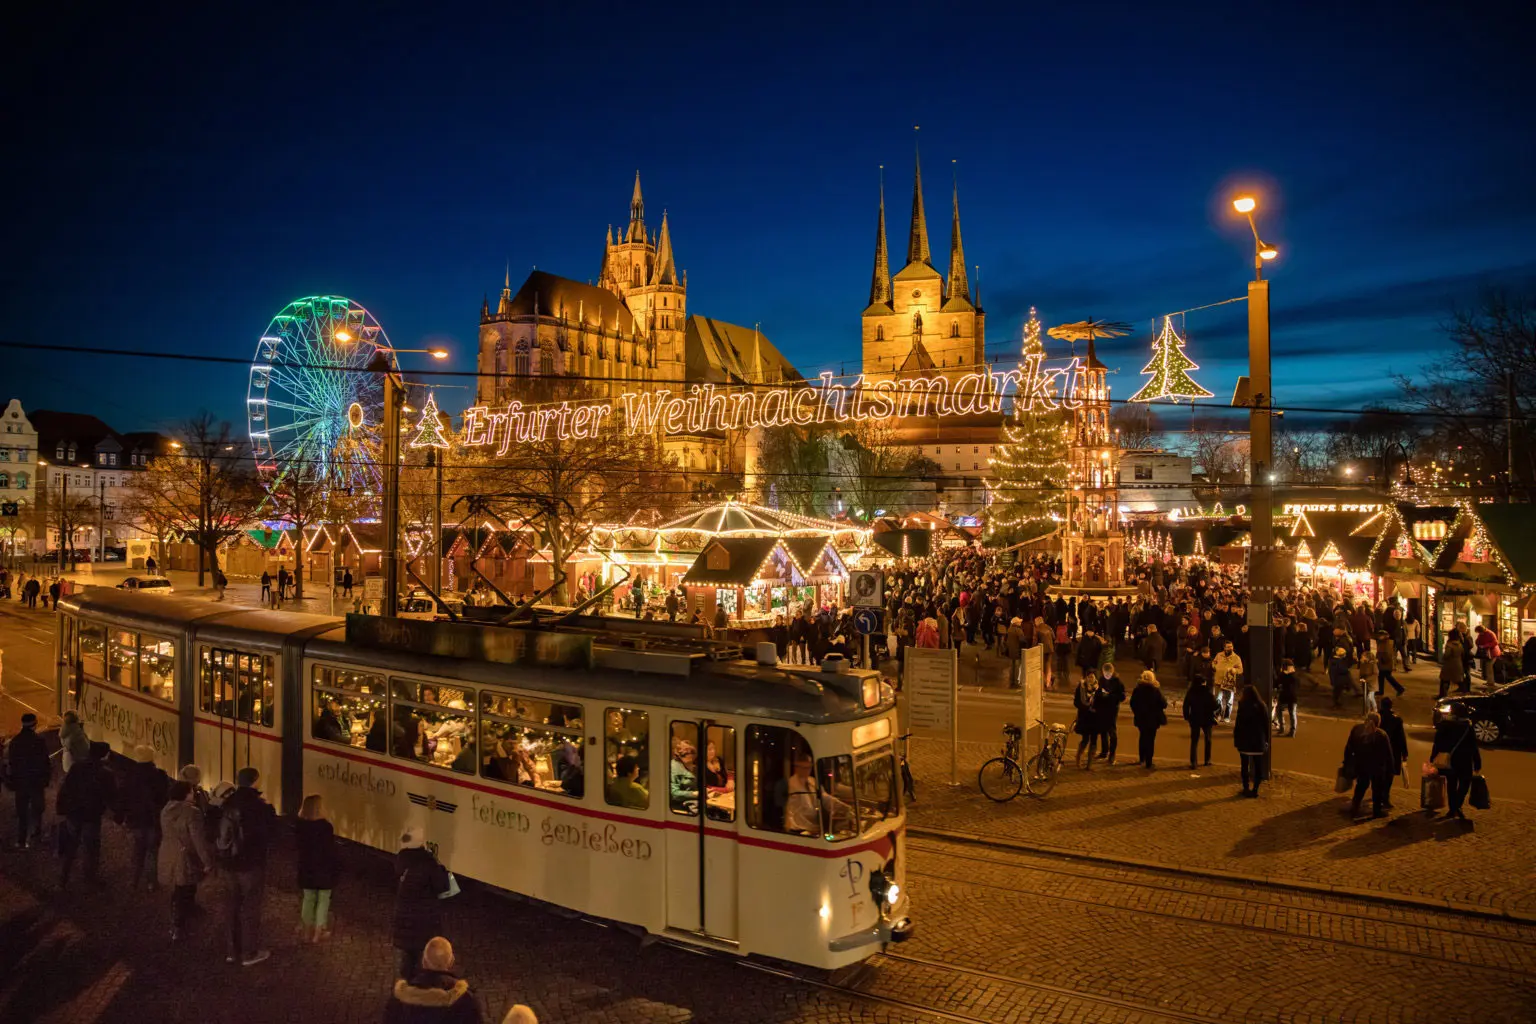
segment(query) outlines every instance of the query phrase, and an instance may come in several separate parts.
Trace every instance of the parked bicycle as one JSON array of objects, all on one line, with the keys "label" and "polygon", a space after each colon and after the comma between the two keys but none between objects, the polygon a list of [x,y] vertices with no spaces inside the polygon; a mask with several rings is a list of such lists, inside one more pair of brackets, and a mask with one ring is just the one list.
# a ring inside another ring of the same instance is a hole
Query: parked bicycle
[{"label": "parked bicycle", "polygon": [[1061,724],[1053,723],[1046,726],[1046,738],[1041,750],[1029,759],[1026,767],[1025,783],[1031,796],[1044,797],[1054,788],[1061,767],[1066,756],[1067,728]]},{"label": "parked bicycle", "polygon": [[1019,762],[1022,731],[1018,726],[1008,723],[1003,727],[1004,741],[1001,755],[985,762],[978,771],[978,785],[983,795],[996,802],[1007,802],[1018,795],[1024,785],[1024,771]]},{"label": "parked bicycle", "polygon": [[909,741],[913,733],[909,732],[898,737],[901,745],[900,750],[900,771],[905,802],[910,804],[916,801],[915,785],[908,761],[908,753]]}]

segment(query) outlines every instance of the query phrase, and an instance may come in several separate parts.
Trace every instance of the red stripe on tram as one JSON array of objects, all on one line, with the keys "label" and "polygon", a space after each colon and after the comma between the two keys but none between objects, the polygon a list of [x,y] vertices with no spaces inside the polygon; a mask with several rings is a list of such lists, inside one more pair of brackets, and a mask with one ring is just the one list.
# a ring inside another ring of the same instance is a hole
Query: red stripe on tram
[{"label": "red stripe on tram", "polygon": [[[588,808],[574,804],[544,799],[521,792],[516,788],[505,789],[434,773],[409,765],[362,756],[353,752],[306,742],[303,749],[415,776],[427,780],[585,817],[654,829],[675,830],[695,835],[699,829],[685,820],[652,820]],[[869,850],[877,850],[890,844],[891,833],[858,845],[829,848],[817,848],[716,829],[706,828],[706,835],[714,838],[729,839],[745,845],[822,858],[838,858]]]}]

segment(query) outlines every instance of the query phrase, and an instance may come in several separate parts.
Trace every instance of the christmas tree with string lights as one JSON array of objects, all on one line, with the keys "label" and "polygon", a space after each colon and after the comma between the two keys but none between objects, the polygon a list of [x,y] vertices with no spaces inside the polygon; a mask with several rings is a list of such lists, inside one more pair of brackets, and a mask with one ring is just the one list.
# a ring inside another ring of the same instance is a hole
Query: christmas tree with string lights
[{"label": "christmas tree with string lights", "polygon": [[450,441],[445,435],[441,416],[435,401],[435,393],[430,393],[419,421],[417,434],[410,444],[412,448],[430,447],[439,448],[450,448]]},{"label": "christmas tree with string lights", "polygon": [[[1010,419],[1003,424],[1000,438],[990,459],[991,477],[989,484],[992,500],[987,511],[989,544],[1006,544],[1031,540],[1052,532],[1065,512],[1068,470],[1069,420],[1063,409],[1028,408],[1016,401]],[[1044,355],[1040,320],[1032,307],[1024,331],[1022,359]]]},{"label": "christmas tree with string lights", "polygon": [[1190,400],[1212,397],[1212,393],[1199,386],[1189,375],[1188,371],[1200,368],[1184,352],[1185,341],[1171,327],[1171,316],[1165,316],[1162,332],[1153,344],[1153,357],[1140,373],[1152,376],[1129,401],[1144,403],[1163,399]]}]

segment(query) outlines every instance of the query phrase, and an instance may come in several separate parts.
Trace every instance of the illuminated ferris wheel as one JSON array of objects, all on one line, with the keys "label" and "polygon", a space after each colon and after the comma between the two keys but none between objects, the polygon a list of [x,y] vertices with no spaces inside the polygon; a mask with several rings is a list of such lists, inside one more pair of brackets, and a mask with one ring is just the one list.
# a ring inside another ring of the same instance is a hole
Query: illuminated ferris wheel
[{"label": "illuminated ferris wheel", "polygon": [[363,306],[341,296],[313,296],[293,301],[274,317],[260,338],[250,370],[247,400],[249,434],[256,463],[264,482],[269,485],[301,467],[310,468],[332,488],[358,494],[381,491],[380,472],[373,451],[377,444],[373,435],[382,418],[383,384],[380,373],[366,371],[378,351],[383,353],[391,370],[398,370],[397,358],[382,327]]}]

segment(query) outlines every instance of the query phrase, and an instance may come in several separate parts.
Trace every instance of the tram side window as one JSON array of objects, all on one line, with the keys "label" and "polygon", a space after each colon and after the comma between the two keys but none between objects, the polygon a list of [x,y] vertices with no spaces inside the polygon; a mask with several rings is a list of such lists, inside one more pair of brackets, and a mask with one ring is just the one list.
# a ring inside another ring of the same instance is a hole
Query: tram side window
[{"label": "tram side window", "polygon": [[605,799],[608,805],[640,810],[649,809],[649,715],[645,712],[613,707],[608,707],[604,716]]},{"label": "tram side window", "polygon": [[583,711],[579,705],[550,702],[497,691],[482,690],[479,746],[482,775],[488,778],[576,798],[584,796]]},{"label": "tram side window", "polygon": [[68,696],[74,701],[78,701],[77,675],[75,670],[79,665],[79,657],[76,649],[78,621],[74,616],[64,616],[61,641],[62,645],[63,659],[70,669],[67,673],[66,687]]},{"label": "tram side window", "polygon": [[106,626],[82,622],[80,628],[80,663],[86,676],[100,679],[105,678],[104,659],[106,644]]},{"label": "tram side window", "polygon": [[474,694],[471,690],[430,682],[391,677],[391,718],[390,751],[395,756],[469,774],[475,771],[474,718]]},{"label": "tram side window", "polygon": [[710,820],[733,822],[736,816],[735,787],[736,779],[736,755],[735,728],[727,726],[710,725],[707,729],[705,751],[700,763],[706,794],[706,813]]},{"label": "tram side window", "polygon": [[669,806],[673,814],[696,816],[698,812],[699,783],[698,778],[698,727],[696,723],[673,721],[670,728],[669,743],[670,756],[669,767]]},{"label": "tram side window", "polygon": [[313,709],[312,732],[313,737],[385,753],[388,749],[388,694],[383,676],[318,664],[312,666]]},{"label": "tram side window", "polygon": [[139,634],[140,669],[139,682],[140,691],[162,700],[175,703],[175,643],[170,639],[149,634]]},{"label": "tram side window", "polygon": [[203,710],[221,717],[271,727],[274,720],[275,669],[273,656],[227,649],[203,648],[201,653],[200,678],[200,704]]},{"label": "tram side window", "polygon": [[820,817],[821,809],[816,780],[812,773],[812,753],[809,745],[797,731],[783,727],[752,725],[746,729],[747,821],[752,828],[778,832],[817,836],[822,834]]},{"label": "tram side window", "polygon": [[109,646],[107,662],[109,682],[131,689],[136,689],[136,679],[139,656],[137,633],[114,630],[109,635]]}]

